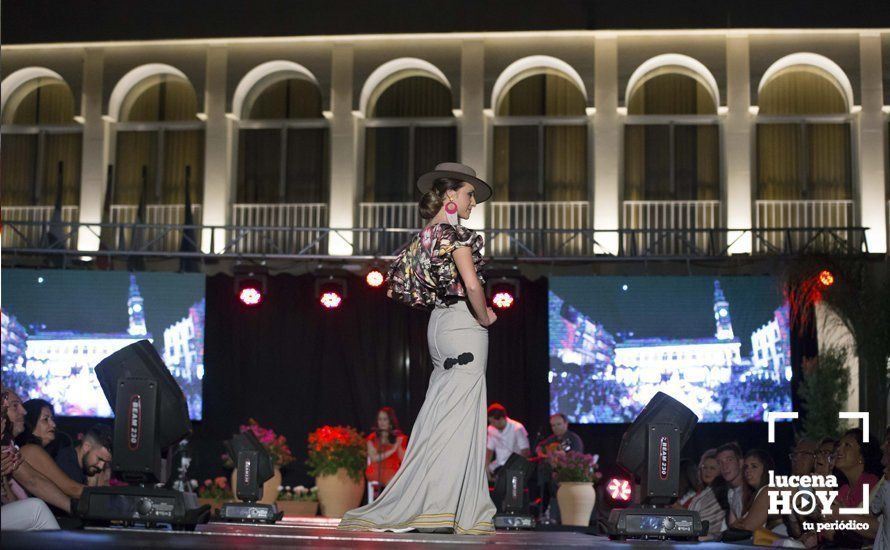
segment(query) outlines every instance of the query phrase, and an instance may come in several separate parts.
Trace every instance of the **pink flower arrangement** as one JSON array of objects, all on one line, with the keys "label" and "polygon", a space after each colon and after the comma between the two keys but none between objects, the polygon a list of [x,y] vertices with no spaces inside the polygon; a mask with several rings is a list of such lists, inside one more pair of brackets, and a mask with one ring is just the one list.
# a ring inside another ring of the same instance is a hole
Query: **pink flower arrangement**
[{"label": "pink flower arrangement", "polygon": [[228,481],[225,477],[219,476],[212,480],[207,478],[198,489],[198,494],[199,498],[217,500],[219,501],[233,498],[233,494]]},{"label": "pink flower arrangement", "polygon": [[598,467],[593,456],[574,451],[569,451],[563,454],[561,453],[555,456],[554,468],[556,476],[557,482],[586,482],[595,483],[602,478],[602,474],[596,471]]},{"label": "pink flower arrangement", "polygon": [[[272,456],[273,464],[280,467],[288,464],[296,460],[288,446],[286,437],[276,434],[273,430],[265,428],[259,425],[255,419],[249,418],[247,425],[240,425],[239,432],[244,433],[250,431],[255,435],[258,440]],[[227,467],[235,467],[233,459],[224,453],[223,458]]]}]

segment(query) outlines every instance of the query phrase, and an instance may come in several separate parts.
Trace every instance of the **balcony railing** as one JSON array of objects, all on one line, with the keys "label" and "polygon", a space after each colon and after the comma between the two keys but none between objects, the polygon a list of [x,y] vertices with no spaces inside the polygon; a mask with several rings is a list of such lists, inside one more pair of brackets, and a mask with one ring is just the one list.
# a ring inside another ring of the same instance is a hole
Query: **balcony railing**
[{"label": "balcony railing", "polygon": [[[813,252],[822,252],[829,253],[835,251],[840,241],[856,248],[862,245],[856,240],[861,240],[860,232],[854,230],[854,202],[850,200],[757,200],[755,204],[755,212],[754,227],[759,231],[762,238],[754,241],[754,253],[767,253],[790,248],[795,249],[806,248]],[[814,228],[810,231],[800,231],[790,232],[780,228]],[[832,228],[831,233],[820,228]]]},{"label": "balcony railing", "polygon": [[492,202],[489,206],[488,236],[486,240],[487,253],[494,256],[525,256],[529,254],[540,256],[584,256],[592,253],[594,242],[576,231],[546,231],[545,228],[555,230],[586,230],[590,228],[589,203],[584,201],[552,202]]},{"label": "balcony railing", "polygon": [[[374,229],[418,229],[424,225],[423,221],[420,217],[417,202],[400,202],[386,203],[364,202],[359,204],[359,228]],[[410,234],[405,232],[389,233],[382,231],[359,232],[355,236],[355,249],[357,254],[368,255],[374,255],[381,251],[393,251],[398,249],[410,238]]]},{"label": "balcony railing", "polygon": [[319,253],[326,252],[326,245],[321,249],[320,240],[322,236],[322,231],[295,231],[279,228],[324,228],[328,225],[327,205],[323,203],[309,203],[307,204],[234,204],[232,212],[232,224],[238,228],[257,228],[262,230],[245,233],[239,239],[233,234],[232,247],[234,251],[249,253],[297,254],[306,250],[314,250]]},{"label": "balcony railing", "polygon": [[643,230],[624,234],[623,250],[630,255],[636,255],[643,251],[648,255],[662,255],[666,256],[687,254],[692,250],[709,250],[713,253],[723,248],[722,232],[719,234],[701,230],[712,230],[722,226],[721,209],[720,201],[623,201],[623,229]]},{"label": "balcony railing", "polygon": [[[121,230],[113,232],[112,240],[115,251],[136,248],[143,248],[148,251],[157,251],[174,252],[180,250],[182,238],[182,229],[169,226],[180,226],[185,224],[185,204],[165,204],[161,205],[146,205],[145,218],[139,227],[134,227],[123,231],[124,226],[137,223],[138,205],[110,205],[110,224],[120,226]],[[192,225],[202,225],[202,208],[200,204],[192,204]],[[200,249],[201,232],[195,232],[196,247]]]},{"label": "balcony railing", "polygon": [[[29,223],[19,226],[15,226],[2,232],[2,248],[21,248],[26,246],[30,243],[39,243],[47,238],[51,228],[50,224],[53,216],[54,206],[3,206],[2,211],[2,220],[4,224],[11,221]],[[63,206],[61,213],[61,222],[71,223],[79,221],[79,206]],[[71,243],[76,249],[76,237]],[[56,237],[62,238],[62,234]],[[68,229],[63,227],[62,231]]]}]

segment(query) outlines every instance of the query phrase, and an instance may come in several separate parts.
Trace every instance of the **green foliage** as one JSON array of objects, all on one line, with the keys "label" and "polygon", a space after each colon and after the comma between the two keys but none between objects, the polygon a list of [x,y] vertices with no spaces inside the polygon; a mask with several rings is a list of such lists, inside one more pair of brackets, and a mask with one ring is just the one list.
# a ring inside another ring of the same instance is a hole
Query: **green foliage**
[{"label": "green foliage", "polygon": [[820,353],[817,360],[805,368],[803,379],[799,387],[799,395],[806,412],[803,422],[803,432],[806,437],[816,439],[828,436],[837,437],[841,431],[840,420],[837,413],[845,410],[850,386],[850,375],[845,365],[847,354],[845,349],[831,348]]}]

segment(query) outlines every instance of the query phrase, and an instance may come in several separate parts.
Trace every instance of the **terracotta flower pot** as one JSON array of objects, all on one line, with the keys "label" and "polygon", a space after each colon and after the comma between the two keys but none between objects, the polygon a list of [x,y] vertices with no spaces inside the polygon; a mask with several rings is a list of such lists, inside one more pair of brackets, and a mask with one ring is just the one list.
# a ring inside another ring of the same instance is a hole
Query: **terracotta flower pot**
[{"label": "terracotta flower pot", "polygon": [[595,505],[596,495],[593,484],[589,482],[560,482],[557,495],[561,519],[563,525],[581,526],[585,527],[589,525],[590,517]]},{"label": "terracotta flower pot", "polygon": [[275,503],[279,511],[283,512],[285,516],[293,516],[312,517],[317,516],[319,504],[317,501],[306,501],[282,500]]},{"label": "terracotta flower pot", "polygon": [[[272,504],[276,502],[278,494],[278,488],[281,484],[282,480],[281,472],[279,467],[275,466],[272,478],[265,482],[263,486],[263,497],[259,501],[260,503],[267,504]],[[238,471],[236,467],[233,471],[231,479],[232,491],[237,501],[236,485],[237,475]]]},{"label": "terracotta flower pot", "polygon": [[316,483],[321,513],[324,517],[339,518],[347,511],[357,507],[361,503],[364,487],[362,480],[356,481],[349,477],[345,469],[340,467],[336,475],[324,475],[316,478]]}]

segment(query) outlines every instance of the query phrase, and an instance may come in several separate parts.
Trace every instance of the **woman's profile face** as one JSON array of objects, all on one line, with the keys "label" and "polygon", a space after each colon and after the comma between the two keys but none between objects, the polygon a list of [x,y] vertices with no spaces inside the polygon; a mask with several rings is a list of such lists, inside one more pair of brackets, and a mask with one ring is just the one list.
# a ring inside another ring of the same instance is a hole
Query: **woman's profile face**
[{"label": "woman's profile face", "polygon": [[458,215],[460,219],[469,219],[472,210],[476,205],[475,192],[475,188],[471,183],[463,182],[461,187],[455,191],[451,190],[446,192],[446,197],[456,202],[458,209]]},{"label": "woman's profile face", "polygon": [[56,424],[52,412],[49,408],[44,407],[41,412],[36,425],[32,432],[35,437],[41,440],[43,447],[54,441],[56,434]]},{"label": "woman's profile face", "polygon": [[839,468],[845,468],[852,467],[862,462],[862,456],[860,444],[854,436],[847,434],[841,438],[835,451],[835,466]]},{"label": "woman's profile face", "polygon": [[379,411],[377,418],[377,428],[380,430],[385,430],[389,431],[392,427],[389,417],[384,411]]}]

